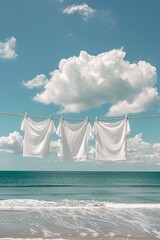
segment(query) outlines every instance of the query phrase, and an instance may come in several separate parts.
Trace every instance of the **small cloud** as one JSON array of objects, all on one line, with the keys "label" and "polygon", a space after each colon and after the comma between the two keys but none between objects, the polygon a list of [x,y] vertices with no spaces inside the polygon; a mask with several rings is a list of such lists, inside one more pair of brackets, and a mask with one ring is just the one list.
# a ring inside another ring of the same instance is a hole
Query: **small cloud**
[{"label": "small cloud", "polygon": [[9,134],[9,136],[4,136],[0,137],[0,152],[3,153],[22,153],[23,138],[22,137],[19,133],[19,132],[14,131],[14,132]]},{"label": "small cloud", "polygon": [[68,35],[69,38],[72,38],[73,36],[72,32],[71,34],[70,32]]},{"label": "small cloud", "polygon": [[66,14],[70,15],[75,13],[79,13],[83,20],[87,20],[91,17],[96,16],[107,24],[107,26],[111,28],[115,25],[116,21],[116,19],[114,15],[111,10],[107,9],[108,10],[97,10],[90,7],[86,4],[84,3],[80,5],[75,5],[69,6],[63,10],[63,13]]},{"label": "small cloud", "polygon": [[3,59],[13,59],[17,57],[17,55],[15,51],[16,45],[16,39],[15,37],[11,37],[6,39],[5,40],[4,42],[0,42],[0,58]]},{"label": "small cloud", "polygon": [[29,89],[38,88],[45,86],[45,85],[48,81],[48,80],[44,74],[39,74],[41,75],[38,75],[34,78],[33,79],[26,82],[25,83],[23,80],[22,85]]},{"label": "small cloud", "polygon": [[88,6],[88,5],[84,3],[80,5],[76,5],[74,4],[71,6],[69,6],[63,10],[63,13],[66,14],[70,15],[75,13],[77,12],[81,15],[84,20],[87,20],[94,15],[95,11],[95,10]]}]

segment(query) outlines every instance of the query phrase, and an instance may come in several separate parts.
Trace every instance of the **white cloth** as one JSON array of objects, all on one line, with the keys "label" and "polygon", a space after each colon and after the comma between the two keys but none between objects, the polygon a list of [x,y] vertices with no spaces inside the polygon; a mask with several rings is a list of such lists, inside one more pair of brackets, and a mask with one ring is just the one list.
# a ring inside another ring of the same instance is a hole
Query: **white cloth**
[{"label": "white cloth", "polygon": [[125,160],[126,158],[126,136],[130,131],[129,121],[125,118],[124,120],[112,123],[108,123],[100,121],[95,122],[92,130],[94,135],[95,135],[96,141],[96,147],[95,151],[96,157],[95,155],[96,160],[110,160],[114,161],[119,160]]},{"label": "white cloth", "polygon": [[93,136],[92,134],[91,127],[90,123],[86,120],[79,123],[73,124],[71,124],[67,122],[64,120],[60,120],[59,126],[58,127],[57,132],[56,132],[60,139],[60,148],[58,153],[58,157],[62,160],[78,160],[87,159],[88,155],[88,140]]},{"label": "white cloth", "polygon": [[50,118],[40,122],[36,122],[32,120],[28,117],[26,115],[23,120],[21,126],[21,130],[24,131],[23,150],[23,156],[26,157],[49,157],[50,147],[50,136],[52,132],[53,134],[56,130],[52,119]]}]

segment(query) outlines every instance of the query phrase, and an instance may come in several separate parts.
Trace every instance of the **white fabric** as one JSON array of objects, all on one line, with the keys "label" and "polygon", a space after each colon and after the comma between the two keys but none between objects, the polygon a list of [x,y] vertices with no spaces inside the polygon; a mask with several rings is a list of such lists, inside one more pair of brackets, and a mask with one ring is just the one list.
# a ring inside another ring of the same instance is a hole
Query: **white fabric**
[{"label": "white fabric", "polygon": [[58,157],[63,160],[78,160],[87,159],[88,151],[88,141],[92,136],[91,126],[89,122],[86,120],[79,123],[73,124],[71,124],[67,122],[64,120],[60,120],[60,122],[57,130],[57,134],[60,138],[60,148],[58,153]]},{"label": "white fabric", "polygon": [[130,133],[130,128],[129,123],[127,119],[124,119],[124,120],[117,122],[112,123],[108,123],[100,121],[95,122],[92,130],[94,135],[95,135],[96,141],[96,157],[95,155],[96,160],[113,160],[111,161],[118,160],[122,160],[126,159],[126,134]]},{"label": "white fabric", "polygon": [[28,117],[26,115],[23,120],[21,126],[21,130],[24,131],[23,150],[23,156],[26,157],[49,157],[50,145],[50,136],[52,132],[53,134],[56,130],[52,119],[50,118],[40,122],[36,122],[32,120]]}]

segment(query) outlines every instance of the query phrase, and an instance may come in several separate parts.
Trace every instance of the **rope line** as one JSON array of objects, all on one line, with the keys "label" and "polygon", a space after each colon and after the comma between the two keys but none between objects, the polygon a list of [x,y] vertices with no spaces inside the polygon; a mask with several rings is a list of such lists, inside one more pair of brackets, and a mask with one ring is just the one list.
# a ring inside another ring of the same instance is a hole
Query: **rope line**
[{"label": "rope line", "polygon": [[[98,119],[96,116],[95,119],[90,119],[87,117],[86,119],[89,121],[93,121],[97,120],[101,121],[114,120],[122,120],[126,117],[107,117],[104,119]],[[160,118],[160,115],[153,115],[149,116],[142,116],[132,117],[128,117],[126,118],[130,120],[145,119],[156,118]],[[71,121],[82,121],[85,119],[79,119],[69,118],[65,118],[61,117],[61,118],[52,117],[52,115],[50,116],[53,120],[59,120],[61,119]],[[24,117],[26,113],[24,114],[16,113],[4,112],[0,112],[0,115],[4,115],[17,116]],[[44,116],[36,115],[38,116],[33,115],[29,115],[27,114],[28,117],[33,118],[42,118],[46,119],[50,117],[49,116]]]}]

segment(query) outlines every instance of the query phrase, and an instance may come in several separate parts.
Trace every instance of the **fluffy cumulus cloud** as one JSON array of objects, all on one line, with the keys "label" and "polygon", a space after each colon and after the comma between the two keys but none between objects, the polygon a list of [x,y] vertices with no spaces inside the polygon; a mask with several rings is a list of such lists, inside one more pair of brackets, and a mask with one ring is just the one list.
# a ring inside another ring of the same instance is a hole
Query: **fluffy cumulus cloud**
[{"label": "fluffy cumulus cloud", "polygon": [[20,136],[19,132],[14,131],[14,132],[9,134],[9,136],[1,136],[0,139],[0,152],[11,153],[21,153],[22,151],[22,145],[23,139],[21,135]]},{"label": "fluffy cumulus cloud", "polygon": [[0,42],[0,58],[3,59],[13,59],[17,57],[17,55],[15,51],[16,45],[16,39],[15,37],[11,37],[6,39],[5,40],[4,42]]},{"label": "fluffy cumulus cloud", "polygon": [[[124,58],[126,54],[123,49],[115,49],[95,56],[91,55],[84,51],[81,51],[79,56],[74,56],[67,59],[62,59],[59,64],[59,68],[50,73],[50,79],[46,82],[44,75],[42,79],[36,77],[36,86],[45,84],[42,91],[36,94],[33,98],[36,101],[45,104],[54,104],[60,106],[60,113],[71,112],[76,113],[107,104],[106,109],[106,115],[115,116],[146,111],[149,108],[160,101],[160,100],[156,86],[157,76],[155,67],[145,61],[140,61],[136,63],[131,63]],[[31,83],[35,82],[35,79],[33,79],[23,84],[27,87]],[[107,111],[108,106],[110,106],[109,110]]]},{"label": "fluffy cumulus cloud", "polygon": [[84,20],[88,20],[88,18],[89,18],[95,14],[96,10],[93,9],[86,4],[84,3],[80,5],[76,5],[74,4],[71,6],[69,6],[63,10],[63,13],[66,14],[70,15],[76,13],[76,12],[80,14]]},{"label": "fluffy cumulus cloud", "polygon": [[38,75],[33,79],[26,82],[25,83],[23,80],[22,85],[29,89],[38,88],[45,86],[48,81],[48,80],[44,74],[40,74]]},{"label": "fluffy cumulus cloud", "polygon": [[148,165],[160,165],[160,143],[151,144],[147,142],[145,142],[142,138],[142,133],[140,133],[135,136],[135,137],[128,139],[127,146],[127,152],[128,150],[127,159],[127,163],[132,164],[137,163],[145,166]]}]

